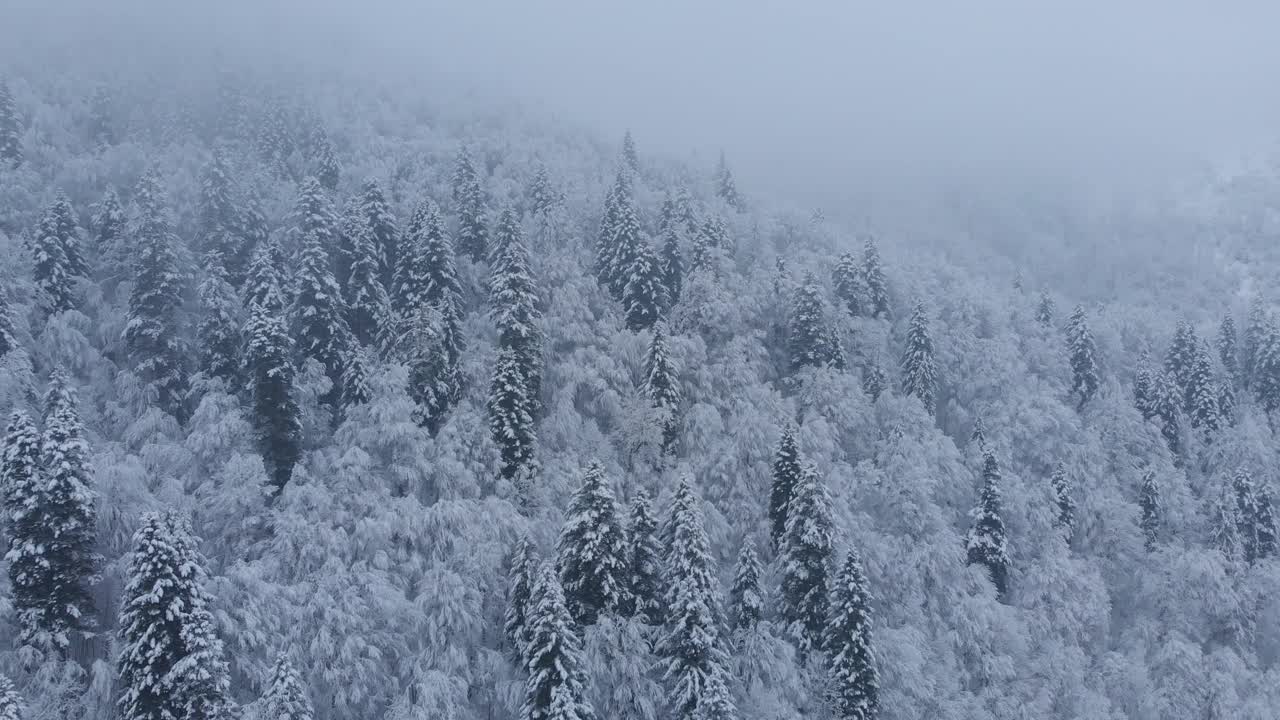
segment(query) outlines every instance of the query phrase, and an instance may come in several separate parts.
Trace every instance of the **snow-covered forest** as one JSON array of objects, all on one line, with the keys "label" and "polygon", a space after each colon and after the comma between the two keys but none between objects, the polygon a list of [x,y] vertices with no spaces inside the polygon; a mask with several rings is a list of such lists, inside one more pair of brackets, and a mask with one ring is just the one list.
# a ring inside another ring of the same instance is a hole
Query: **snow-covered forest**
[{"label": "snow-covered forest", "polygon": [[1261,147],[1250,165],[1192,172],[1132,203],[1021,198],[932,204],[915,228],[793,208],[734,179],[734,156],[675,158],[621,127],[607,138],[505,105],[445,101],[412,75],[284,70],[234,59],[147,69],[49,52],[0,63],[0,409],[4,410],[0,601],[0,720],[585,720],[984,719],[1274,719],[1280,711],[1280,447],[1280,171]]}]

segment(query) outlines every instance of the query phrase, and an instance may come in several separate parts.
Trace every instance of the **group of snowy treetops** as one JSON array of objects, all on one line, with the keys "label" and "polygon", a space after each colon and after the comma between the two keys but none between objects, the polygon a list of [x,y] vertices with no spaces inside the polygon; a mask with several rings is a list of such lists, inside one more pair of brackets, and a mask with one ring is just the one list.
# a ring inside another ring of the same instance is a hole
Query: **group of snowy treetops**
[{"label": "group of snowy treetops", "polygon": [[0,720],[313,720],[494,719],[1064,718],[1268,717],[1280,699],[1280,606],[1272,419],[1280,408],[1280,324],[1264,300],[1253,300],[1239,334],[1234,319],[1178,318],[1170,338],[1086,297],[1061,318],[1053,290],[993,289],[946,265],[883,264],[878,243],[747,203],[722,155],[713,175],[640,155],[629,132],[619,152],[511,117],[453,117],[372,91],[364,108],[323,92],[282,94],[250,73],[223,72],[180,93],[117,77],[74,99],[33,71],[0,84],[0,396],[7,410],[1,479],[7,586],[0,616],[11,647],[0,653]]}]

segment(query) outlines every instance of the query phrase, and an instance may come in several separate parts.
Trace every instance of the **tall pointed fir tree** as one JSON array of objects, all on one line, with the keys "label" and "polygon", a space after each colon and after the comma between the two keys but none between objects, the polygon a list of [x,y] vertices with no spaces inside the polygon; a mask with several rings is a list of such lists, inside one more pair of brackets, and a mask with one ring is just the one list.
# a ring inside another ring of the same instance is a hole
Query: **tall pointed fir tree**
[{"label": "tall pointed fir tree", "polygon": [[211,254],[206,257],[204,275],[198,289],[200,317],[196,330],[199,371],[209,378],[222,379],[232,391],[238,389],[241,376],[241,364],[240,353],[243,346],[243,337],[241,333],[240,306],[219,255]]},{"label": "tall pointed fir tree", "polygon": [[642,488],[634,497],[631,505],[628,538],[630,545],[628,552],[630,567],[627,598],[629,605],[627,615],[638,615],[642,621],[652,625],[661,625],[665,618],[664,591],[664,580],[662,570],[662,551],[656,536],[657,523],[654,517],[649,496]]},{"label": "tall pointed fir tree", "polygon": [[336,403],[340,397],[343,372],[343,362],[352,345],[351,332],[346,323],[346,311],[337,282],[332,273],[330,259],[324,243],[316,230],[312,229],[302,239],[299,267],[295,277],[296,293],[291,311],[292,333],[298,355],[304,359],[314,359],[323,366],[333,385],[324,402]]},{"label": "tall pointed fir tree", "polygon": [[398,262],[399,254],[399,238],[395,217],[391,210],[383,190],[375,179],[369,178],[362,185],[359,208],[366,234],[374,249],[377,260],[378,277],[384,288],[392,284],[392,274]]},{"label": "tall pointed fir tree", "polygon": [[545,564],[539,572],[533,596],[532,608],[529,614],[529,635],[527,665],[528,676],[520,720],[594,720],[595,712],[586,696],[586,679],[582,664],[582,649],[560,585],[551,566]]},{"label": "tall pointed fir tree", "polygon": [[1239,383],[1240,368],[1238,356],[1237,342],[1237,332],[1234,319],[1228,312],[1223,318],[1218,331],[1216,347],[1220,361],[1233,386]]},{"label": "tall pointed fir tree", "polygon": [[367,228],[358,228],[352,241],[353,250],[347,283],[342,289],[342,295],[346,305],[348,325],[355,339],[363,345],[374,346],[382,334],[383,323],[387,317],[390,302],[379,274],[378,252]]},{"label": "tall pointed fir tree", "polygon": [[875,720],[879,714],[879,680],[872,637],[871,596],[860,560],[856,552],[850,550],[836,579],[833,595],[832,620],[827,630],[826,641],[835,702],[840,717],[846,720]]},{"label": "tall pointed fir tree", "polygon": [[674,451],[678,428],[678,413],[682,397],[679,378],[668,350],[664,325],[659,324],[654,326],[653,335],[645,360],[645,370],[644,391],[652,406],[661,413],[662,433],[662,450],[665,455]]},{"label": "tall pointed fir tree", "polygon": [[871,317],[876,318],[889,319],[891,315],[888,292],[888,287],[877,246],[873,238],[868,237],[864,244],[862,275],[862,280],[867,293],[867,305]]},{"label": "tall pointed fir tree", "polygon": [[520,358],[512,348],[501,348],[498,353],[488,399],[491,434],[500,452],[502,478],[514,481],[521,472],[532,470],[536,437],[528,386]]},{"label": "tall pointed fir tree", "polygon": [[408,316],[428,305],[439,303],[447,299],[455,302],[458,291],[458,284],[440,214],[433,203],[426,200],[415,209],[406,231],[400,257],[390,292],[392,306],[398,315]]},{"label": "tall pointed fir tree", "polygon": [[1134,405],[1142,414],[1145,420],[1151,419],[1155,414],[1154,394],[1154,378],[1150,369],[1149,353],[1144,349],[1140,354],[1136,364],[1133,392]]},{"label": "tall pointed fir tree", "polygon": [[669,307],[678,303],[683,289],[684,265],[678,231],[674,225],[663,232],[663,245],[661,255],[661,274]]},{"label": "tall pointed fir tree", "polygon": [[726,161],[724,153],[722,152],[717,166],[715,179],[717,196],[731,207],[740,212],[746,208],[742,197],[737,189],[735,181]]},{"label": "tall pointed fir tree", "polygon": [[1192,427],[1200,428],[1208,433],[1215,433],[1222,424],[1221,409],[1219,401],[1219,387],[1214,374],[1208,346],[1202,343],[1194,351],[1191,369],[1187,376],[1187,397],[1188,403],[1187,412]]},{"label": "tall pointed fir tree", "polygon": [[505,611],[503,628],[505,641],[514,661],[523,669],[528,653],[528,644],[530,637],[530,615],[532,608],[534,586],[540,563],[536,556],[536,550],[527,535],[519,539],[512,554],[507,586],[507,606]]},{"label": "tall pointed fir tree", "polygon": [[768,512],[770,527],[770,536],[775,550],[781,549],[791,503],[796,487],[802,479],[803,471],[797,437],[798,429],[794,424],[789,423],[784,428],[773,460],[771,489]]},{"label": "tall pointed fir tree", "polygon": [[1078,398],[1078,408],[1083,408],[1095,395],[1099,386],[1099,379],[1094,338],[1088,326],[1085,311],[1082,305],[1077,305],[1070,316],[1066,330],[1069,359],[1072,375],[1071,393]]},{"label": "tall pointed fir tree", "polygon": [[50,207],[42,216],[29,243],[33,261],[33,276],[44,308],[51,313],[74,309],[77,304],[75,281],[76,274],[66,253],[66,246],[60,234],[64,229],[54,208]]},{"label": "tall pointed fir tree", "polygon": [[13,684],[7,676],[0,675],[0,720],[22,720],[22,711],[23,707],[21,697],[15,690]]},{"label": "tall pointed fir tree", "polygon": [[1056,305],[1053,299],[1046,290],[1041,293],[1039,302],[1036,309],[1035,318],[1040,325],[1047,327],[1052,327],[1056,311]]},{"label": "tall pointed fir tree", "polygon": [[302,679],[298,672],[286,654],[281,652],[273,666],[267,688],[261,701],[260,717],[266,720],[314,720],[315,712]]},{"label": "tall pointed fir tree", "polygon": [[1267,319],[1257,333],[1252,380],[1252,387],[1260,405],[1268,414],[1280,408],[1280,330],[1274,321]]},{"label": "tall pointed fir tree", "polygon": [[340,179],[341,169],[333,143],[323,131],[317,133],[312,147],[312,164],[316,178],[322,187],[330,191],[336,190]]},{"label": "tall pointed fir tree", "polygon": [[568,609],[579,626],[593,625],[601,614],[618,614],[627,605],[628,581],[627,540],[620,509],[602,465],[593,461],[587,469],[582,483],[572,497],[558,545],[558,567]]},{"label": "tall pointed fir tree", "polygon": [[552,185],[547,168],[543,165],[539,165],[529,188],[528,194],[530,214],[535,217],[546,217],[559,201]]},{"label": "tall pointed fir tree", "polygon": [[1164,363],[1164,369],[1171,377],[1180,391],[1183,411],[1190,415],[1192,411],[1192,378],[1200,344],[1195,332],[1191,325],[1184,319],[1177,323],[1174,335]]},{"label": "tall pointed fir tree", "polygon": [[260,306],[277,315],[282,315],[288,307],[284,289],[286,283],[283,274],[284,253],[277,239],[273,237],[255,248],[249,266],[243,289],[243,304],[246,309],[256,306]]},{"label": "tall pointed fir tree", "polygon": [[1170,452],[1176,456],[1182,452],[1181,429],[1180,392],[1169,373],[1161,371],[1156,373],[1152,378],[1149,409],[1150,417],[1157,421]]},{"label": "tall pointed fir tree", "polygon": [[1258,358],[1262,337],[1266,330],[1269,320],[1269,314],[1260,297],[1255,297],[1248,312],[1244,331],[1241,358],[1241,371],[1245,388],[1252,388],[1255,374],[1257,370]]},{"label": "tall pointed fir tree", "polygon": [[219,148],[214,150],[211,160],[204,168],[201,175],[201,187],[197,210],[199,231],[198,249],[205,253],[217,253],[226,260],[240,257],[245,252],[238,229],[238,216],[230,165],[223,150]]},{"label": "tall pointed fir tree", "polygon": [[723,678],[727,661],[719,636],[720,615],[717,580],[698,498],[693,491],[690,478],[686,477],[679,482],[671,508],[665,559],[669,582],[668,611],[665,635],[657,648],[665,661],[664,678],[669,686],[670,716],[676,720],[700,720],[711,707],[716,695],[707,691],[714,688],[716,676]]},{"label": "tall pointed fir tree", "polygon": [[1057,463],[1051,477],[1051,488],[1053,492],[1056,508],[1054,523],[1057,527],[1065,528],[1068,537],[1070,537],[1074,522],[1076,504],[1073,495],[1073,488],[1063,463]]},{"label": "tall pointed fir tree", "polygon": [[805,653],[822,648],[823,635],[828,619],[831,565],[834,551],[834,525],[831,502],[826,486],[815,467],[810,465],[805,467],[789,504],[787,522],[780,554],[781,578],[781,616]]},{"label": "tall pointed fir tree", "polygon": [[138,375],[155,390],[159,407],[183,423],[186,418],[185,401],[188,387],[187,352],[180,333],[178,313],[183,303],[183,277],[179,268],[176,247],[178,241],[167,216],[158,174],[153,171],[144,176],[138,188],[138,222],[135,231],[136,245],[135,280],[130,297],[127,319],[123,337]]},{"label": "tall pointed fir tree", "polygon": [[1232,484],[1235,497],[1237,529],[1244,560],[1251,564],[1275,553],[1277,530],[1271,504],[1270,494],[1256,484],[1251,474],[1241,467],[1235,474]]},{"label": "tall pointed fir tree", "polygon": [[69,198],[64,191],[59,190],[48,212],[55,218],[58,242],[62,245],[63,253],[67,260],[67,270],[72,276],[84,278],[89,276],[89,268],[82,249],[79,224]]},{"label": "tall pointed fir tree", "polygon": [[291,212],[290,221],[290,235],[296,251],[300,252],[308,236],[315,236],[328,257],[340,247],[339,219],[337,213],[318,179],[313,176],[307,176],[299,186],[299,195]]},{"label": "tall pointed fir tree", "polygon": [[488,256],[487,216],[484,193],[481,186],[479,175],[468,150],[464,147],[459,152],[452,179],[452,194],[455,212],[458,216],[457,247],[459,252],[466,254],[475,262],[483,262]]},{"label": "tall pointed fir tree", "polygon": [[606,201],[605,215],[596,249],[596,269],[598,280],[616,300],[626,301],[626,290],[633,264],[641,251],[641,245],[646,243],[631,193],[631,181],[624,171],[620,170],[613,189]]},{"label": "tall pointed fir tree", "polygon": [[293,389],[295,373],[292,357],[293,347],[284,319],[261,306],[250,308],[250,318],[245,330],[247,341],[245,357],[252,397],[252,418],[259,442],[259,446],[276,494],[286,485],[301,454],[302,431],[299,407]]},{"label": "tall pointed fir tree", "polygon": [[863,370],[862,386],[864,391],[874,404],[888,385],[888,379],[880,363],[875,359],[870,359]]},{"label": "tall pointed fir tree", "polygon": [[967,558],[968,564],[980,564],[986,568],[999,598],[1003,599],[1006,595],[1010,560],[1008,554],[1006,532],[1002,517],[1002,505],[1000,485],[1001,477],[999,465],[993,452],[989,450],[984,453],[983,472],[983,485],[979,503],[973,512],[974,521],[966,539]]},{"label": "tall pointed fir tree", "polygon": [[116,191],[112,188],[108,188],[95,208],[91,221],[99,274],[115,281],[119,281],[129,264],[124,240],[127,233],[127,218]]},{"label": "tall pointed fir tree", "polygon": [[937,384],[937,375],[933,342],[929,332],[927,316],[923,302],[918,302],[911,317],[907,332],[901,365],[903,377],[903,391],[905,395],[916,397],[920,400],[929,414],[933,414],[935,410],[935,399]]},{"label": "tall pointed fir tree", "polygon": [[19,345],[13,320],[13,315],[8,292],[0,285],[0,360],[16,349]]},{"label": "tall pointed fir tree", "polygon": [[714,261],[717,254],[729,251],[729,244],[728,231],[723,219],[717,215],[705,219],[701,225],[693,235],[693,242],[691,268],[715,272],[717,268]]},{"label": "tall pointed fir tree", "polygon": [[145,514],[133,538],[133,549],[129,556],[119,624],[118,686],[122,689],[118,706],[121,720],[171,720],[179,718],[210,720],[225,717],[231,706],[228,699],[229,673],[211,609],[213,601],[205,588],[206,571],[188,522],[171,512]]},{"label": "tall pointed fir tree", "polygon": [[4,80],[0,78],[0,159],[7,167],[16,167],[22,163],[24,157],[21,142],[22,129],[20,120],[9,86]]},{"label": "tall pointed fir tree", "polygon": [[763,615],[764,599],[760,583],[761,568],[753,543],[748,538],[741,546],[734,569],[734,578],[729,597],[729,626],[730,630],[753,631]]},{"label": "tall pointed fir tree", "polygon": [[1145,547],[1148,552],[1154,551],[1160,537],[1161,527],[1163,520],[1163,511],[1160,487],[1157,480],[1155,471],[1148,469],[1144,473],[1139,495],[1140,516],[1139,525],[1144,537]]},{"label": "tall pointed fir tree", "polygon": [[639,159],[635,144],[630,130],[625,131],[622,146],[622,160],[625,167],[634,175],[639,173]]},{"label": "tall pointed fir tree", "polygon": [[857,260],[854,254],[849,251],[841,255],[833,271],[833,282],[836,295],[850,315],[856,317],[863,314],[863,310],[865,291],[863,287],[862,274]]},{"label": "tall pointed fir tree", "polygon": [[531,415],[536,415],[540,406],[543,342],[538,292],[529,265],[528,253],[517,225],[515,234],[505,241],[502,256],[495,261],[490,280],[490,314],[498,330],[500,348],[512,351],[517,364]]},{"label": "tall pointed fir tree", "polygon": [[636,245],[628,266],[622,269],[625,279],[622,298],[627,328],[634,332],[653,326],[658,321],[664,309],[670,306],[661,261],[648,241],[642,238]]},{"label": "tall pointed fir tree", "polygon": [[354,345],[348,352],[344,359],[343,364],[344,371],[342,385],[342,392],[339,404],[344,411],[356,406],[368,403],[372,396],[371,379],[373,368],[373,361],[370,350],[364,346]]},{"label": "tall pointed fir tree", "polygon": [[290,127],[290,120],[285,108],[274,98],[265,111],[258,131],[257,144],[260,157],[269,170],[278,178],[288,178],[291,172],[289,161],[296,148],[296,142]]},{"label": "tall pointed fir tree", "polygon": [[843,352],[833,330],[827,326],[825,309],[817,279],[811,272],[807,272],[802,283],[796,290],[788,320],[788,349],[793,369],[799,370],[805,367],[815,367],[830,366],[841,370],[844,366]]}]

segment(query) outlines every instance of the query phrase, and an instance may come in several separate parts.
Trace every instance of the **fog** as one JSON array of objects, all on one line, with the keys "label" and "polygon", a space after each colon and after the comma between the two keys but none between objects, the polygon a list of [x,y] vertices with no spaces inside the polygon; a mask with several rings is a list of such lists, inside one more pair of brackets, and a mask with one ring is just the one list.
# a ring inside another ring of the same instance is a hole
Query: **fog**
[{"label": "fog", "polygon": [[10,25],[15,42],[44,42],[92,62],[95,47],[142,59],[144,47],[191,61],[200,45],[227,56],[250,51],[309,65],[372,69],[389,66],[423,74],[425,89],[440,81],[494,100],[518,100],[537,112],[612,138],[631,128],[643,151],[704,158],[709,165],[721,149],[727,153],[745,190],[818,205],[884,189],[918,191],[941,185],[1004,187],[1046,182],[1083,187],[1156,181],[1185,163],[1264,147],[1280,124],[1280,46],[1273,41],[1280,10],[1274,3],[1086,2],[879,3],[830,1],[711,0],[611,3],[580,0],[429,2],[306,2],[302,0],[216,3],[184,14],[159,2],[100,8],[75,3],[17,0]]}]

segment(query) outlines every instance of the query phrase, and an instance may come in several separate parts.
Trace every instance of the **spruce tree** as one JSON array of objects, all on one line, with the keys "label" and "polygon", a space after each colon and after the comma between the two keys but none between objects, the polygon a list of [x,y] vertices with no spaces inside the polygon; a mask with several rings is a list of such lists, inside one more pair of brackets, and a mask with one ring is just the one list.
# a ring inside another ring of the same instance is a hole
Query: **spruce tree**
[{"label": "spruce tree", "polygon": [[1260,405],[1269,414],[1280,408],[1280,331],[1274,322],[1268,319],[1257,334],[1257,343],[1254,361],[1252,387]]},{"label": "spruce tree", "polygon": [[322,187],[330,191],[336,190],[340,179],[341,168],[333,145],[326,134],[319,132],[313,144],[312,161],[316,178]]},{"label": "spruce tree", "polygon": [[748,539],[742,544],[734,569],[734,578],[729,597],[729,626],[731,630],[740,630],[749,631],[755,629],[763,614],[764,599],[760,584],[760,564],[752,542]]},{"label": "spruce tree", "polygon": [[1180,393],[1171,376],[1165,372],[1157,372],[1152,379],[1149,410],[1151,418],[1157,421],[1171,453],[1177,456],[1181,451]]},{"label": "spruce tree", "polygon": [[452,193],[455,210],[458,215],[457,245],[459,252],[466,254],[475,262],[482,262],[488,257],[488,244],[485,199],[478,174],[467,148],[462,148],[459,153],[452,179]]},{"label": "spruce tree", "polygon": [[1083,306],[1077,305],[1070,316],[1067,327],[1067,337],[1070,367],[1072,372],[1072,394],[1078,397],[1078,408],[1083,408],[1095,395],[1099,386],[1098,369],[1095,356],[1096,350],[1093,336],[1088,326]]},{"label": "spruce tree", "polygon": [[390,302],[379,274],[379,263],[377,250],[367,229],[358,229],[353,240],[353,252],[347,284],[342,287],[342,294],[346,304],[348,325],[355,339],[363,345],[373,346],[382,333]]},{"label": "spruce tree", "polygon": [[248,272],[243,289],[243,305],[247,309],[257,306],[265,308],[273,314],[282,315],[288,307],[284,291],[285,281],[282,275],[283,269],[283,251],[274,237],[268,241],[256,247],[248,267]]},{"label": "spruce tree", "polygon": [[243,338],[240,331],[240,306],[219,255],[214,254],[206,258],[205,275],[198,288],[200,319],[196,329],[199,369],[206,377],[222,379],[232,389],[238,388],[241,375],[240,351],[243,346]]},{"label": "spruce tree", "polygon": [[826,648],[829,654],[829,667],[839,716],[847,720],[874,720],[879,715],[879,679],[872,638],[871,597],[858,554],[851,549],[837,577],[833,594],[832,618],[826,634]]},{"label": "spruce tree", "polygon": [[295,278],[296,294],[291,310],[292,328],[291,334],[300,358],[316,360],[323,366],[333,386],[325,401],[333,404],[340,397],[343,372],[343,361],[351,346],[351,332],[346,323],[346,308],[342,301],[340,290],[332,273],[328,251],[314,228],[302,238],[300,264]]},{"label": "spruce tree", "polygon": [[678,412],[682,397],[679,378],[668,350],[665,329],[662,324],[654,325],[653,336],[645,360],[645,370],[644,391],[652,406],[662,412],[662,451],[667,454],[673,452],[678,430]]},{"label": "spruce tree", "polygon": [[736,184],[722,151],[717,167],[715,180],[717,196],[732,208],[740,212],[745,209],[745,204],[737,189]]},{"label": "spruce tree", "polygon": [[649,496],[642,488],[632,500],[628,536],[630,544],[628,555],[630,562],[629,590],[627,596],[630,605],[626,614],[638,615],[643,622],[652,625],[661,625],[665,618],[664,591],[664,580],[662,570],[662,551],[656,536],[657,523],[654,517]]},{"label": "spruce tree", "polygon": [[211,720],[223,717],[230,710],[228,697],[229,673],[221,641],[217,636],[211,607],[213,600],[205,589],[206,571],[188,522],[172,512],[145,514],[133,538],[133,549],[129,557],[119,625],[120,652],[117,664],[121,693],[118,704],[121,720],[173,720],[177,718]]},{"label": "spruce tree", "polygon": [[694,234],[693,239],[693,254],[691,268],[712,271],[716,271],[714,260],[718,254],[729,250],[729,244],[728,231],[723,219],[719,216],[707,217]]},{"label": "spruce tree", "polygon": [[202,171],[200,195],[197,209],[199,232],[199,249],[206,253],[217,253],[227,259],[243,252],[238,229],[238,215],[230,166],[223,149],[214,150],[211,160]]},{"label": "spruce tree", "polygon": [[1141,513],[1139,525],[1144,537],[1146,550],[1150,553],[1154,551],[1160,536],[1160,531],[1163,520],[1163,512],[1160,494],[1160,488],[1154,470],[1146,470],[1144,474],[1139,496],[1139,502]]},{"label": "spruce tree", "polygon": [[1217,350],[1219,358],[1229,378],[1233,384],[1239,383],[1240,367],[1237,354],[1237,332],[1233,316],[1229,313],[1224,316],[1220,325],[1217,340]]},{"label": "spruce tree", "polygon": [[520,357],[510,348],[503,348],[499,350],[489,393],[488,405],[491,434],[500,451],[502,477],[512,481],[522,469],[528,468],[532,465],[536,438],[529,390]]},{"label": "spruce tree", "polygon": [[862,279],[867,295],[867,303],[871,318],[889,319],[891,315],[887,285],[882,266],[877,246],[873,238],[867,237],[864,246],[862,273]]},{"label": "spruce tree", "polygon": [[8,676],[0,675],[0,720],[22,720],[22,701],[20,695],[16,692]]},{"label": "spruce tree", "polygon": [[187,350],[181,337],[178,314],[183,302],[183,277],[179,268],[176,248],[178,241],[167,216],[157,174],[152,172],[145,175],[139,186],[138,198],[139,218],[135,232],[136,242],[135,282],[130,296],[127,320],[123,337],[138,375],[155,390],[159,407],[182,422],[186,419],[185,401],[188,388]]},{"label": "spruce tree", "polygon": [[51,206],[42,216],[29,243],[33,259],[33,277],[40,294],[42,304],[48,312],[54,313],[76,308],[77,302],[73,268],[66,254],[66,246],[59,234],[63,231],[57,214]]},{"label": "spruce tree", "polygon": [[797,438],[798,428],[793,424],[788,423],[784,429],[772,464],[772,480],[768,514],[770,525],[770,536],[775,550],[780,550],[785,532],[791,502],[796,487],[801,481],[803,471]]},{"label": "spruce tree", "polygon": [[545,166],[540,165],[536,171],[528,192],[530,207],[530,214],[535,217],[545,217],[556,206],[558,199],[556,193],[552,186],[548,172]]},{"label": "spruce tree", "polygon": [[1133,393],[1135,407],[1142,413],[1144,420],[1149,420],[1154,416],[1155,410],[1153,376],[1151,372],[1148,353],[1145,349],[1140,355],[1136,366]]},{"label": "spruce tree", "polygon": [[95,209],[91,222],[94,232],[96,254],[99,260],[99,274],[118,281],[129,264],[127,253],[124,243],[127,231],[127,220],[125,212],[114,189],[108,188]]},{"label": "spruce tree", "polygon": [[293,346],[283,319],[260,305],[250,308],[250,319],[245,330],[247,341],[245,357],[252,397],[252,421],[258,436],[259,446],[276,494],[280,492],[291,477],[293,469],[301,454],[301,425],[300,412],[293,389],[295,373],[292,358]]},{"label": "spruce tree", "polygon": [[19,345],[13,320],[13,316],[8,292],[0,285],[0,360],[11,352],[18,349]]},{"label": "spruce tree", "polygon": [[1269,490],[1264,487],[1259,489],[1257,494],[1256,537],[1257,556],[1261,559],[1275,555],[1280,544],[1280,528],[1278,528]]},{"label": "spruce tree", "polygon": [[498,330],[498,347],[511,351],[517,363],[530,414],[536,414],[540,403],[543,342],[538,292],[529,265],[529,258],[521,236],[517,233],[506,241],[501,258],[495,262],[490,281],[490,313]]},{"label": "spruce tree", "polygon": [[923,303],[918,301],[912,315],[908,328],[901,365],[903,377],[903,391],[905,395],[916,397],[920,400],[929,414],[934,414],[937,377],[933,342],[929,332],[927,315]]},{"label": "spruce tree", "polygon": [[1043,326],[1048,327],[1052,326],[1056,312],[1056,304],[1050,295],[1046,291],[1041,293],[1039,303],[1036,310],[1035,317],[1036,321]]},{"label": "spruce tree", "polygon": [[1057,463],[1051,477],[1051,485],[1053,492],[1057,511],[1054,521],[1055,526],[1065,528],[1069,537],[1074,524],[1076,505],[1073,496],[1073,488],[1063,463]]},{"label": "spruce tree", "polygon": [[1195,349],[1191,370],[1187,376],[1187,395],[1189,403],[1187,411],[1192,427],[1200,428],[1209,433],[1216,432],[1222,424],[1221,411],[1219,400],[1219,388],[1213,372],[1208,344],[1202,344]]},{"label": "spruce tree", "polygon": [[789,504],[787,522],[779,555],[782,575],[781,586],[781,616],[805,653],[822,647],[823,635],[828,619],[831,564],[834,551],[834,526],[831,503],[826,487],[814,466],[805,467]]},{"label": "spruce tree", "polygon": [[536,551],[527,535],[522,536],[517,543],[512,555],[508,578],[507,605],[504,618],[504,636],[513,658],[519,667],[523,667],[528,653],[528,643],[530,636],[530,618],[533,588],[539,567]]},{"label": "spruce tree", "polygon": [[[444,424],[448,411],[460,397],[462,392],[462,377],[455,357],[451,359],[445,328],[458,322],[455,315],[448,318],[436,311],[435,306],[428,305],[411,317],[401,321],[406,330],[400,340],[405,361],[409,368],[408,393],[417,405],[414,413],[415,421],[434,436]],[[453,306],[448,304],[444,309],[449,312]]]},{"label": "spruce tree", "polygon": [[661,261],[647,240],[641,239],[636,245],[628,266],[622,270],[625,276],[622,298],[627,328],[634,332],[653,326],[658,320],[665,308],[670,306]]},{"label": "spruce tree", "polygon": [[639,162],[637,150],[632,136],[630,130],[627,130],[624,135],[622,147],[622,161],[625,167],[633,174],[639,174]]},{"label": "spruce tree", "polygon": [[1171,377],[1180,391],[1182,400],[1182,408],[1188,415],[1192,414],[1192,378],[1195,368],[1200,343],[1193,328],[1186,320],[1180,320],[1177,324],[1174,336],[1164,363],[1164,369]]},{"label": "spruce tree", "polygon": [[399,264],[395,271],[393,283],[389,293],[393,309],[399,316],[407,316],[440,299],[432,296],[433,272],[439,272],[432,266],[435,259],[432,252],[444,242],[443,227],[439,212],[434,205],[428,201],[421,204],[415,209],[406,231]]},{"label": "spruce tree", "polygon": [[22,128],[21,121],[8,85],[0,78],[0,160],[10,167],[16,167],[21,164],[24,156],[21,141]]},{"label": "spruce tree", "polygon": [[863,287],[862,274],[857,260],[854,254],[849,251],[841,255],[833,271],[833,282],[836,295],[850,315],[856,317],[863,313],[865,291]]},{"label": "spruce tree", "polygon": [[533,595],[533,602],[529,617],[529,631],[526,692],[520,716],[521,720],[594,720],[595,713],[585,695],[585,674],[582,668],[581,645],[565,602],[563,592],[552,568],[545,564],[539,572]]},{"label": "spruce tree", "polygon": [[[291,225],[290,234],[299,252],[309,236],[314,236],[319,242],[327,257],[341,246],[338,215],[319,180],[313,176],[307,176],[299,186],[299,195],[292,210],[290,218]],[[329,269],[332,274],[333,268],[332,264]]]},{"label": "spruce tree", "polygon": [[369,402],[372,396],[372,391],[370,384],[373,361],[367,348],[358,345],[349,349],[343,361],[342,393],[340,399],[340,405],[345,410]]},{"label": "spruce tree", "polygon": [[618,614],[627,604],[628,581],[627,540],[621,513],[603,466],[598,462],[592,462],[587,469],[582,483],[572,497],[558,545],[558,567],[567,607],[579,626],[593,625],[601,614]]},{"label": "spruce tree", "polygon": [[788,349],[793,370],[799,370],[805,367],[831,366],[839,369],[843,369],[843,353],[831,329],[827,326],[821,290],[813,273],[807,272],[802,283],[796,290],[788,321]]},{"label": "spruce tree", "polygon": [[360,203],[360,214],[366,231],[365,236],[371,243],[377,260],[378,278],[384,288],[391,285],[393,272],[399,261],[399,239],[396,223],[396,219],[380,186],[375,179],[370,178],[365,181],[362,187]]},{"label": "spruce tree", "polygon": [[1003,599],[1007,591],[1009,560],[1005,528],[1002,517],[1002,506],[1000,485],[1001,477],[1000,468],[993,452],[989,450],[984,454],[983,473],[983,484],[980,501],[973,512],[974,522],[966,538],[967,559],[969,564],[981,564],[986,568],[999,598]]},{"label": "spruce tree", "polygon": [[873,403],[877,401],[884,390],[887,386],[888,380],[883,369],[877,360],[870,360],[864,369],[863,374],[863,391],[866,393]]},{"label": "spruce tree", "polygon": [[62,246],[63,254],[67,260],[67,271],[73,276],[83,278],[89,276],[89,268],[82,249],[78,221],[70,200],[64,191],[59,191],[48,211],[55,219],[58,241]]},{"label": "spruce tree", "polygon": [[315,712],[302,679],[286,654],[281,653],[273,666],[267,689],[261,702],[260,717],[266,720],[314,720]]},{"label": "spruce tree", "polygon": [[661,274],[666,292],[666,296],[669,308],[679,302],[683,288],[684,266],[678,232],[675,227],[669,227],[663,234],[663,244],[661,256]]},{"label": "spruce tree", "polygon": [[1234,564],[1244,557],[1243,542],[1240,532],[1239,514],[1237,508],[1237,500],[1233,487],[1227,486],[1211,504],[1209,518],[1209,539],[1212,546],[1220,551],[1229,564]]},{"label": "spruce tree", "polygon": [[1270,492],[1259,488],[1248,471],[1242,468],[1235,473],[1232,485],[1235,497],[1237,528],[1244,560],[1251,564],[1275,553],[1277,528],[1271,505]]},{"label": "spruce tree", "polygon": [[640,221],[631,196],[631,181],[624,171],[620,169],[614,186],[607,198],[604,217],[596,247],[595,267],[598,280],[616,300],[623,300],[632,265],[644,241]]},{"label": "spruce tree", "polygon": [[1269,313],[1260,298],[1255,298],[1250,307],[1244,332],[1241,362],[1241,370],[1245,388],[1252,388],[1257,369],[1259,352],[1263,335],[1266,331],[1269,320]]}]

